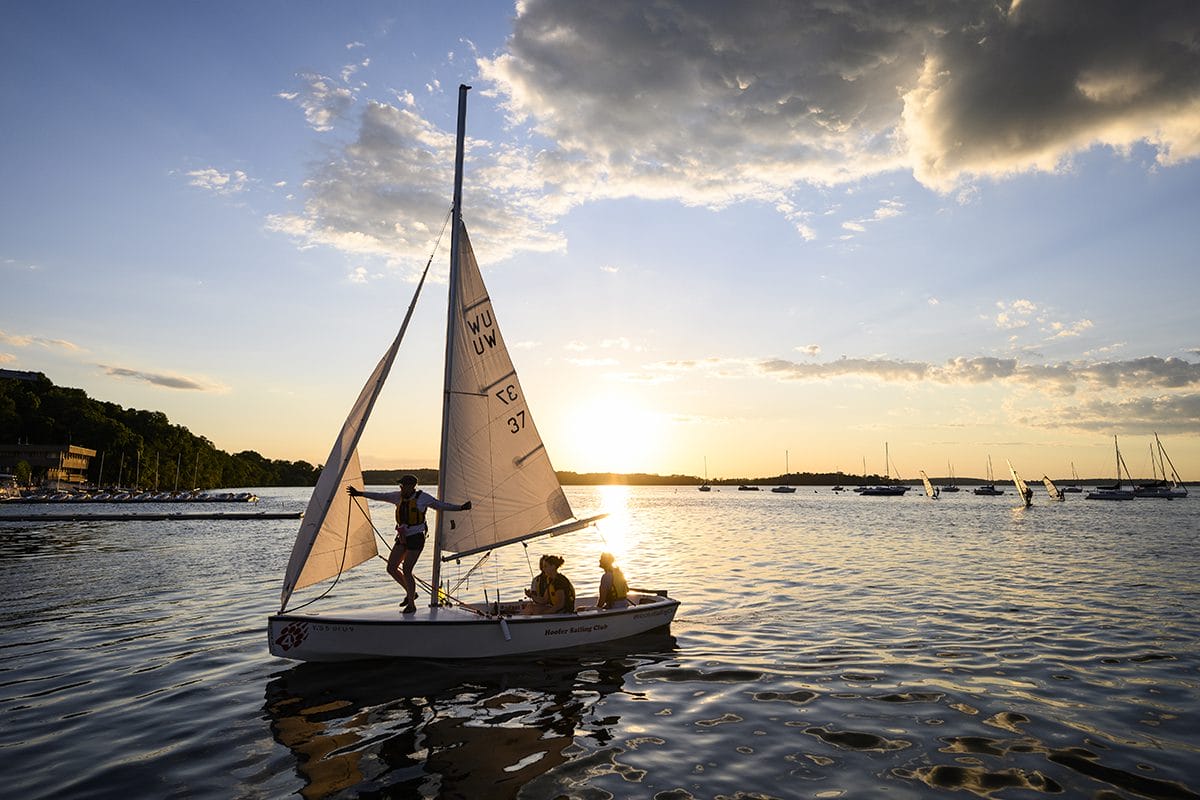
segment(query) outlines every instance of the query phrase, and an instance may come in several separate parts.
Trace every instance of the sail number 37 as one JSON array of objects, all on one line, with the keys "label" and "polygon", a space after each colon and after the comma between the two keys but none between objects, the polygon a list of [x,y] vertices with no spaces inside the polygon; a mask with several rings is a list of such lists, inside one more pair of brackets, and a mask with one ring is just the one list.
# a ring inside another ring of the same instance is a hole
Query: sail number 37
[{"label": "sail number 37", "polygon": [[[509,384],[496,392],[496,396],[503,404],[508,405],[519,400],[519,395],[514,384]],[[525,427],[525,410],[520,410],[506,420],[511,433],[518,433]]]}]

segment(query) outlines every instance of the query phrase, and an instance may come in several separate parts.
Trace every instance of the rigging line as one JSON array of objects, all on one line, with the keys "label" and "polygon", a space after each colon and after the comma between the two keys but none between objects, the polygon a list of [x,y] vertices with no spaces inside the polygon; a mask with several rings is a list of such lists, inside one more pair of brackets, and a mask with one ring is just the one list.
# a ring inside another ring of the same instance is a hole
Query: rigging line
[{"label": "rigging line", "polygon": [[525,555],[531,579],[534,577],[534,573],[532,567],[529,557],[529,547],[527,541],[522,541],[521,543],[524,550]]},{"label": "rigging line", "polygon": [[489,551],[482,556],[473,567],[472,567],[456,582],[450,592],[455,592],[461,587],[463,583],[467,581],[476,570],[483,566],[484,562],[488,560],[492,551]]}]

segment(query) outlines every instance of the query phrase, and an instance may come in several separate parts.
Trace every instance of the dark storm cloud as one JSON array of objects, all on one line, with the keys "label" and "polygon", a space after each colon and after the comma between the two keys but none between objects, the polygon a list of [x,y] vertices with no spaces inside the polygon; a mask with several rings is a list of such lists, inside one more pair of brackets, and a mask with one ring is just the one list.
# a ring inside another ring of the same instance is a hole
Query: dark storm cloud
[{"label": "dark storm cloud", "polygon": [[516,117],[529,120],[566,152],[601,159],[611,178],[630,187],[691,188],[700,200],[760,193],[802,182],[837,182],[896,168],[911,169],[925,184],[947,189],[965,176],[998,175],[1032,168],[1051,169],[1074,153],[1098,143],[1121,147],[1148,141],[1164,162],[1196,156],[1200,91],[1200,3],[1131,3],[1112,0],[1054,0],[1003,5],[992,2],[694,2],[690,1],[567,3],[531,0],[522,3],[506,53],[481,64],[485,76],[495,81]]}]

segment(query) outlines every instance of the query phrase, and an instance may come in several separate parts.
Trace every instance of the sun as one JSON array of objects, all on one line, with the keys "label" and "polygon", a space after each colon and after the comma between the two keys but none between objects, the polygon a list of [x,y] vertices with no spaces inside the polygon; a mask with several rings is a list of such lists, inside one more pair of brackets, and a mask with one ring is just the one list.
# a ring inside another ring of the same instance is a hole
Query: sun
[{"label": "sun", "polygon": [[567,447],[563,448],[566,461],[577,472],[611,472],[622,473],[651,471],[658,458],[665,435],[666,422],[662,416],[642,406],[634,395],[614,391],[593,397],[572,409],[563,418]]}]

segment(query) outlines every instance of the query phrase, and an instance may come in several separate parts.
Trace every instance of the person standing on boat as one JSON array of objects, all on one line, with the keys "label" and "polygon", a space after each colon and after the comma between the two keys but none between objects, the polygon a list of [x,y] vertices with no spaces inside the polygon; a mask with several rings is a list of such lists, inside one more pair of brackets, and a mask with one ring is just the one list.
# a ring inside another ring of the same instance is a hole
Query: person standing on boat
[{"label": "person standing on boat", "polygon": [[630,605],[627,598],[628,590],[628,584],[620,568],[614,565],[614,556],[610,553],[606,552],[601,554],[599,561],[599,566],[604,572],[599,585],[599,609],[615,609],[626,608]]},{"label": "person standing on boat", "polygon": [[562,557],[555,555],[543,555],[539,562],[540,573],[534,579],[530,588],[525,590],[525,594],[530,600],[523,612],[528,615],[575,613],[575,590],[569,579],[558,571],[564,562]]},{"label": "person standing on boat", "polygon": [[399,481],[400,491],[386,492],[365,492],[351,486],[347,487],[348,494],[394,504],[397,536],[387,562],[387,572],[407,591],[402,606],[402,613],[415,613],[416,589],[413,570],[423,549],[427,532],[426,514],[429,508],[445,511],[469,511],[472,506],[470,500],[460,505],[446,502],[416,488],[418,481],[414,475],[403,475]]}]

